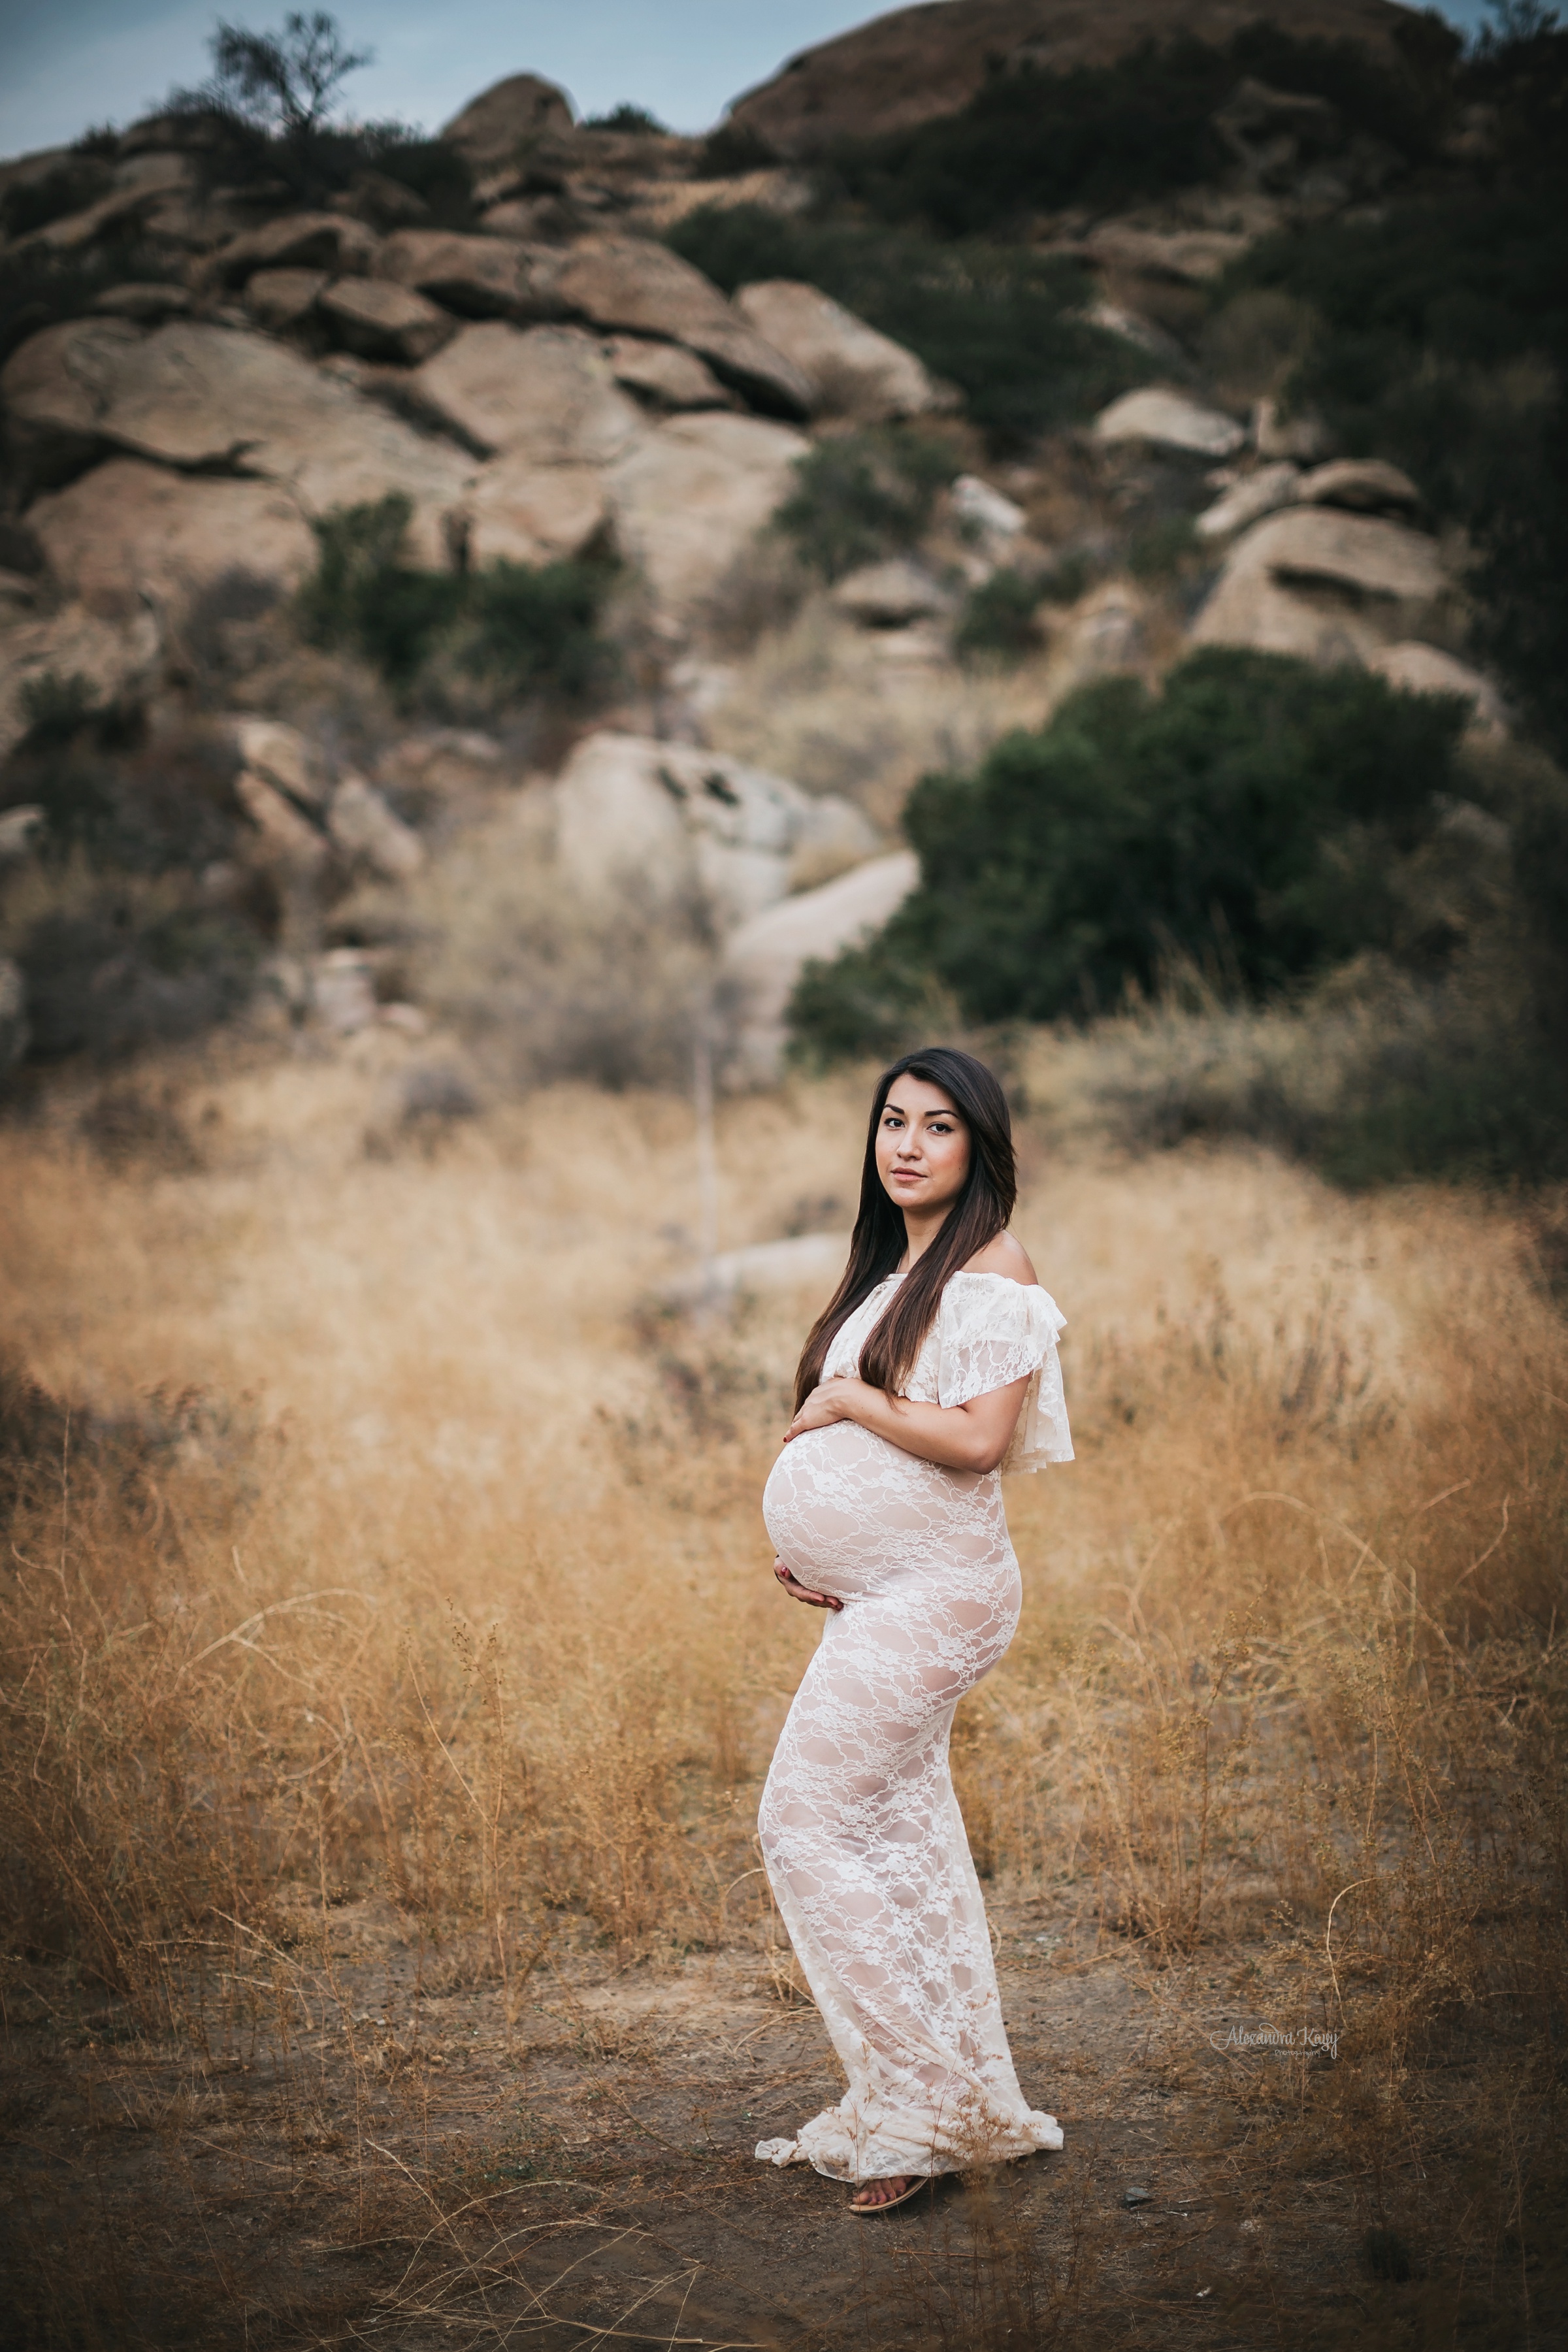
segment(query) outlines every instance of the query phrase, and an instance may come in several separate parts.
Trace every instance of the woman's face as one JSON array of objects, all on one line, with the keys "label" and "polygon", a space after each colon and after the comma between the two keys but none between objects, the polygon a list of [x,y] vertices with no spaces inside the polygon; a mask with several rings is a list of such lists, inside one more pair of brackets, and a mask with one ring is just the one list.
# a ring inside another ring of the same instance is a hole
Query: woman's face
[{"label": "woman's face", "polygon": [[944,1089],[905,1075],[894,1081],[879,1118],[876,1140],[876,1162],[883,1187],[897,1205],[919,1217],[947,1210],[963,1189],[970,1164],[971,1143],[967,1128]]}]

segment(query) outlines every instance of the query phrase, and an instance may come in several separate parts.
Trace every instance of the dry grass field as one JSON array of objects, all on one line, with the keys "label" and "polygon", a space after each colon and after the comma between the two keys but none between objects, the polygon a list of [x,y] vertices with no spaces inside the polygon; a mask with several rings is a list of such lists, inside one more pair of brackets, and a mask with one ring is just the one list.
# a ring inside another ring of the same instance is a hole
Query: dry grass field
[{"label": "dry grass field", "polygon": [[[247,1048],[173,1065],[106,1108],[63,1092],[0,1132],[4,1475],[14,1516],[0,1599],[7,2339],[27,2347],[866,2347],[1531,2345],[1563,2342],[1568,1789],[1562,1595],[1568,1523],[1568,1339],[1532,1213],[1426,1191],[1348,1201],[1262,1153],[1226,1147],[1136,1157],[1043,1108],[1025,1118],[1020,1234],[1062,1307],[1079,1461],[1009,1493],[1027,1601],[1013,1654],[962,1713],[954,1755],[1026,2093],[1062,2118],[1067,2147],[860,2226],[832,2183],[755,2166],[751,2147],[837,2095],[831,2056],[771,1913],[752,1835],[760,1776],[818,1622],[776,1592],[757,1503],[811,1296],[749,1299],[704,1321],[660,1305],[661,1286],[690,1265],[700,1210],[691,1110],[679,1097],[557,1086],[468,1118],[387,1128],[385,1089],[416,1049],[382,1031],[312,1057]],[[848,1224],[865,1087],[846,1078],[721,1107],[721,1244]],[[1050,1104],[1054,1046],[1031,1046],[1027,1099]]]}]

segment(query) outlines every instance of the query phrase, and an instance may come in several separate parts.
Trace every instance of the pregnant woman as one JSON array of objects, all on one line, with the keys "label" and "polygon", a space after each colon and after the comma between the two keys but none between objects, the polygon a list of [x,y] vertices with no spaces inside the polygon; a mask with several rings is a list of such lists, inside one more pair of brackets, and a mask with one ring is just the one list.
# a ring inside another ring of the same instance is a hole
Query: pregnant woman
[{"label": "pregnant woman", "polygon": [[857,2186],[851,2213],[881,2212],[914,2195],[931,2175],[1062,2146],[1058,2122],[1025,2104],[1004,2030],[984,1908],[948,1769],[949,1738],[956,1704],[1005,1654],[1019,1619],[1020,1580],[1004,1511],[999,1472],[1071,1459],[1056,1343],[1063,1320],[1006,1225],[1016,1192],[1006,1099],[992,1072],[968,1054],[935,1047],[897,1061],[876,1087],[851,1255],[837,1294],[808,1336],[797,1373],[795,1414],[763,1498],[779,1580],[794,1600],[831,1612],[781,1735],[761,1805],[760,1833],[773,1894],[849,2084],[840,2104],[755,2153],[778,2166],[801,2161]]}]

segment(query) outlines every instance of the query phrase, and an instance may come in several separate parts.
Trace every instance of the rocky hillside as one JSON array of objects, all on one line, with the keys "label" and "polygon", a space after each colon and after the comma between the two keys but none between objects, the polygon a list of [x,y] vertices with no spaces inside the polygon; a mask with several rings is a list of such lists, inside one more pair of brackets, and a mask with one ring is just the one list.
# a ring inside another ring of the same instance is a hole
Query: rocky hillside
[{"label": "rocky hillside", "polygon": [[[1479,738],[1508,728],[1509,685],[1477,664],[1477,532],[1442,469],[1463,420],[1426,463],[1398,400],[1355,409],[1321,368],[1325,306],[1291,275],[1404,223],[1403,206],[1498,202],[1500,123],[1452,48],[1413,58],[1408,14],[1377,0],[1317,0],[1310,10],[961,0],[890,16],[797,61],[704,142],[675,138],[634,113],[583,125],[562,91],[524,72],[477,98],[432,144],[342,136],[292,151],[193,104],[0,169],[0,385],[9,474],[0,539],[0,825],[8,1050],[49,1058],[184,1034],[246,1000],[329,1028],[527,1025],[542,990],[565,1024],[556,1065],[636,1076],[689,1028],[691,991],[710,992],[735,1077],[773,1075],[796,973],[886,919],[916,878],[897,820],[914,776],[1047,716],[1076,685],[1121,670],[1152,680],[1193,648],[1234,648],[1367,670],[1405,691],[1460,697]],[[1039,141],[1018,133],[1017,92],[1034,108],[1089,103],[1105,129],[1088,176],[1122,194],[1051,206]],[[1523,330],[1458,400],[1514,402],[1528,442],[1554,392]],[[1143,139],[1152,31],[1191,37],[1162,101],[1175,130],[1156,157]],[[455,939],[541,940],[535,961],[454,981]],[[613,1046],[589,1037],[606,956],[626,969]],[[1012,176],[952,179],[951,139],[980,139]],[[955,235],[954,192],[989,207],[982,243]],[[523,894],[489,907],[500,864],[527,865]],[[1296,86],[1245,69],[1263,58],[1300,73]]]},{"label": "rocky hillside", "polygon": [[964,109],[991,79],[1032,69],[1058,74],[1111,65],[1147,43],[1184,37],[1221,49],[1243,28],[1265,23],[1300,41],[1354,42],[1390,66],[1397,62],[1411,28],[1411,12],[1389,0],[1186,0],[1173,8],[1167,0],[946,0],[899,9],[793,58],[772,79],[735,100],[728,119],[781,156],[797,159],[823,153],[837,144],[912,129]]}]

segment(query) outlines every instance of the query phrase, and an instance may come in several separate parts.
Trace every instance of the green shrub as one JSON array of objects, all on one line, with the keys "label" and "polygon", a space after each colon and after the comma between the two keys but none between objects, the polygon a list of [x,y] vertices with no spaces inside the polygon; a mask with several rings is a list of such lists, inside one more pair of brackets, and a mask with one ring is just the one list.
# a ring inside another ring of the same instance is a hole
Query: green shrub
[{"label": "green shrub", "polygon": [[753,205],[702,208],[668,232],[668,244],[730,293],[743,284],[778,277],[809,281],[917,353],[938,378],[959,388],[969,415],[998,451],[1022,446],[1042,430],[1080,420],[1154,372],[1154,363],[1136,347],[1088,323],[1081,314],[1093,291],[1081,267],[1070,261],[995,245],[947,246],[931,238],[856,220],[786,217]]},{"label": "green shrub", "polygon": [[1186,38],[1145,46],[1111,65],[1058,73],[1043,69],[994,72],[962,112],[871,142],[845,145],[833,159],[838,178],[856,199],[889,222],[921,222],[940,236],[961,237],[1006,233],[1027,225],[1030,215],[1072,205],[1100,211],[1144,200],[1219,176],[1232,162],[1211,121],[1243,77],[1328,99],[1339,117],[1338,133],[1367,133],[1408,161],[1432,154],[1449,103],[1445,89],[1376,62],[1361,44],[1300,40],[1259,25],[1246,29],[1223,48]]},{"label": "green shrub", "polygon": [[19,239],[67,215],[86,209],[112,187],[112,175],[102,161],[73,152],[49,171],[35,178],[12,183],[0,193],[0,237]]},{"label": "green shrub", "polygon": [[321,551],[316,571],[299,593],[296,607],[302,630],[314,644],[357,652],[405,695],[438,658],[510,698],[552,693],[571,700],[585,698],[606,675],[611,655],[596,626],[611,575],[607,566],[568,562],[537,568],[502,562],[470,574],[426,570],[405,562],[405,539],[413,505],[396,492],[378,501],[338,510],[315,525]]},{"label": "green shrub", "polygon": [[913,432],[880,429],[821,441],[796,464],[796,488],[775,513],[774,525],[794,540],[802,561],[831,582],[858,567],[913,546],[926,529],[937,494],[958,472],[958,461],[946,445]]},{"label": "green shrub", "polygon": [[1137,579],[1152,585],[1190,572],[1205,558],[1190,516],[1178,513],[1156,517],[1133,537],[1127,552],[1128,567]]},{"label": "green shrub", "polygon": [[[1173,952],[1211,963],[1248,992],[1262,992],[1364,950],[1441,952],[1413,920],[1405,869],[1433,832],[1441,794],[1453,792],[1463,705],[1396,694],[1365,672],[1327,672],[1283,657],[1209,649],[1187,659],[1155,698],[1135,679],[1114,678],[1079,691],[1039,732],[1004,739],[974,776],[927,776],[906,807],[905,829],[921,859],[921,885],[877,940],[801,986],[792,1017],[803,1050],[820,1055],[844,1051],[857,1019],[876,1042],[904,1019],[912,991],[935,983],[948,990],[968,1020],[1047,1019],[1115,1003],[1130,982],[1148,990]],[[848,1012],[827,1012],[840,974]]]},{"label": "green shrub", "polygon": [[583,700],[605,682],[612,662],[611,649],[596,631],[606,583],[605,569],[570,561],[537,568],[503,561],[470,576],[466,584],[468,625],[458,646],[458,664],[468,674],[497,685],[511,698],[552,693],[571,700]]},{"label": "green shrub", "polygon": [[195,732],[150,740],[117,712],[100,707],[82,679],[45,675],[24,689],[28,732],[0,767],[0,807],[34,804],[44,812],[39,853],[53,866],[83,854],[96,868],[147,877],[196,869],[231,856],[241,822],[231,789],[237,761],[232,751]]},{"label": "green shrub", "polygon": [[584,131],[606,131],[626,133],[668,136],[668,127],[647,109],[629,101],[623,101],[606,113],[584,119],[580,126]]},{"label": "green shrub", "polygon": [[1003,568],[977,587],[967,597],[954,634],[954,649],[962,656],[991,655],[1016,660],[1038,646],[1043,638],[1037,616],[1046,593],[1044,580]]},{"label": "green shrub", "polygon": [[260,938],[238,913],[203,906],[189,877],[146,878],[91,872],[79,862],[56,893],[56,903],[29,916],[26,908],[0,925],[0,938],[23,973],[31,1059],[47,1062],[79,1054],[111,1062],[151,1045],[185,1041],[237,1013],[253,991],[261,953]]}]

